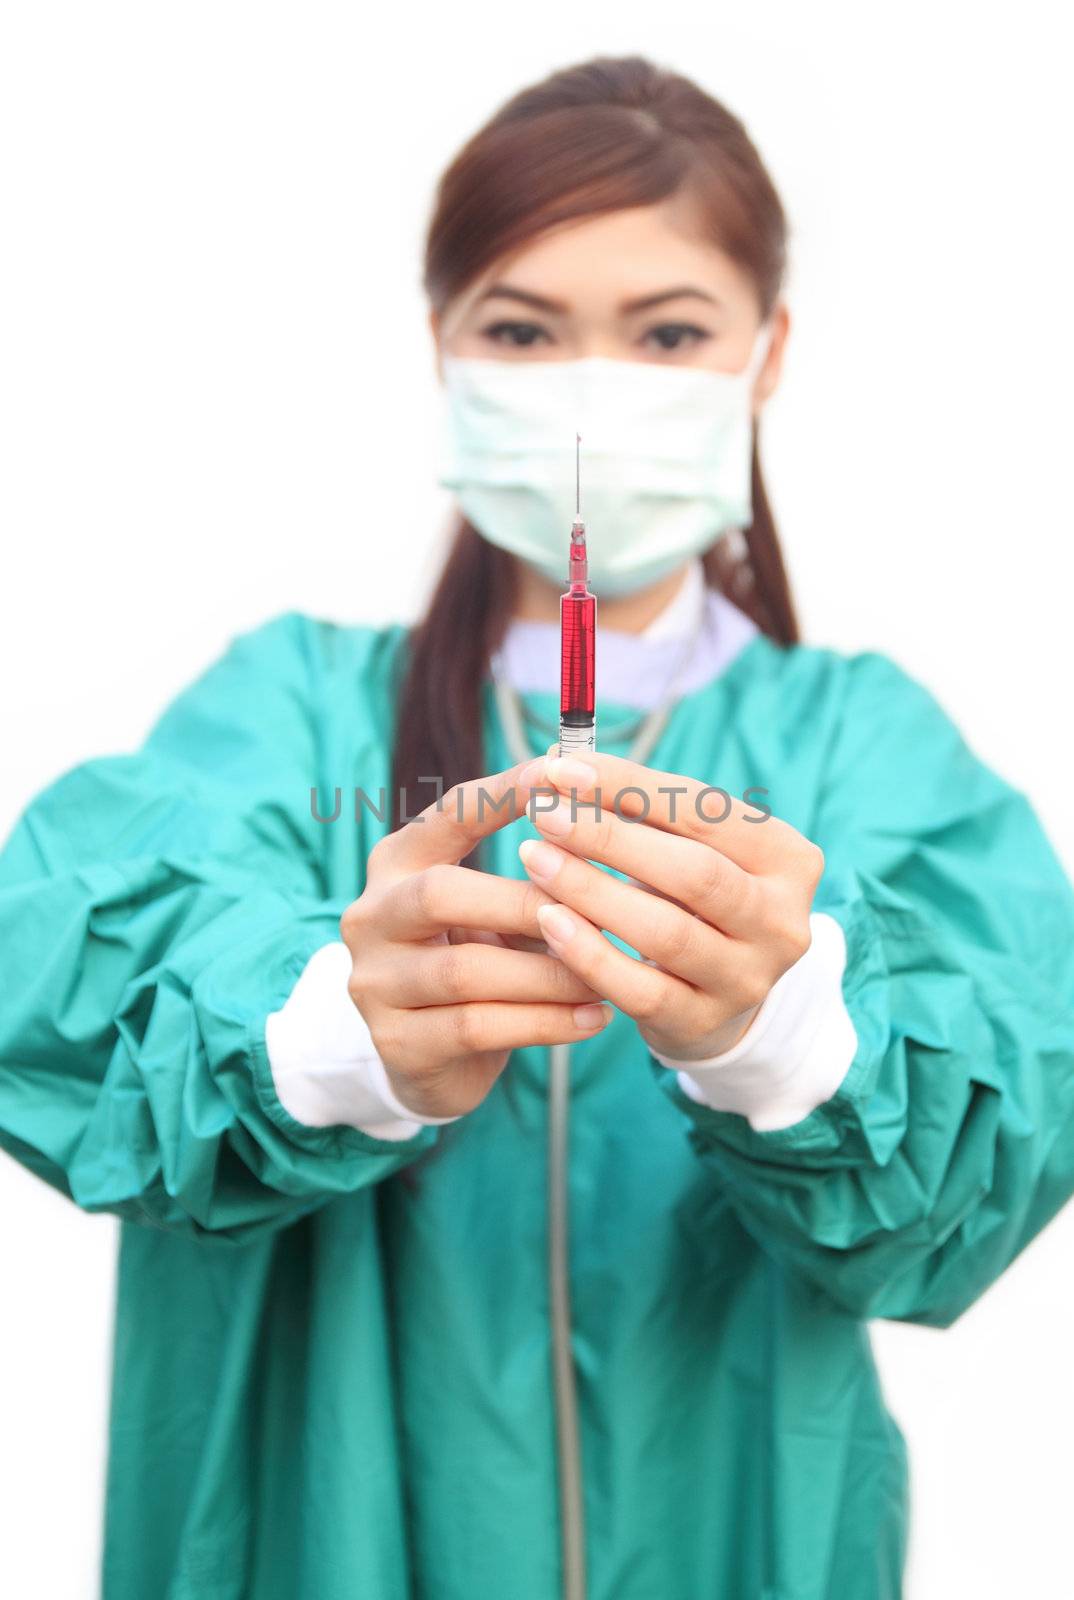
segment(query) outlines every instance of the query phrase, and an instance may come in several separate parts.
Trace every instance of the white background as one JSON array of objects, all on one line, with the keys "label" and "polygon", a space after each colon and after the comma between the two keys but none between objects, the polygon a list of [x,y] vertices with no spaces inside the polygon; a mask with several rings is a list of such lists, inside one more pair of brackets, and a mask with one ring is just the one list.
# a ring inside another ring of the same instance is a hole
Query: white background
[{"label": "white background", "polygon": [[[447,505],[434,483],[435,394],[419,279],[420,240],[435,176],[459,143],[506,95],[550,69],[599,53],[641,52],[692,74],[746,118],[793,219],[793,347],[764,438],[768,472],[808,639],[889,652],[936,691],[981,754],[1031,794],[1068,865],[1074,865],[1071,795],[1071,231],[1068,198],[1072,121],[1061,8],[1047,5],[569,5],[388,8],[387,18],[320,4],[54,5],[9,5],[0,24],[0,209],[7,237],[0,263],[0,830],[42,783],[83,757],[133,747],[166,701],[242,629],[290,607],[347,620],[412,616],[436,558]],[[1069,1523],[1074,1474],[1074,1210],[1059,1218],[954,1330],[876,1327],[886,1394],[910,1441],[915,1481],[910,1593],[916,1600],[1069,1595]],[[0,1158],[0,1585],[8,1595],[86,1600],[96,1592],[114,1231],[110,1219],[86,1217],[8,1160]]]}]

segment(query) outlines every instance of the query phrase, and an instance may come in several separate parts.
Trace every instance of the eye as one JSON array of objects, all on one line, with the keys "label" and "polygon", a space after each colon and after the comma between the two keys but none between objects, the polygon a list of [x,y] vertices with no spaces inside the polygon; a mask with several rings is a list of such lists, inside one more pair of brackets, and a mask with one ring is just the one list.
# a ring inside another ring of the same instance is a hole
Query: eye
[{"label": "eye", "polygon": [[643,344],[653,341],[660,350],[673,351],[685,348],[693,348],[711,337],[707,331],[699,326],[687,323],[667,323],[658,325],[647,331],[642,340]]},{"label": "eye", "polygon": [[528,347],[550,338],[547,331],[537,324],[530,322],[504,320],[495,323],[482,330],[483,334],[494,342],[519,347]]}]

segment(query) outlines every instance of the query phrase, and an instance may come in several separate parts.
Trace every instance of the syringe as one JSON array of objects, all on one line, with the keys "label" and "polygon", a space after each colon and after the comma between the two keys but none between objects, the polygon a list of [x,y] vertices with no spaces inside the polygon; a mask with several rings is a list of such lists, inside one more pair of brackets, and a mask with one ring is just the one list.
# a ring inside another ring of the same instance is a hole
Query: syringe
[{"label": "syringe", "polygon": [[580,513],[580,435],[576,434],[576,513],[570,534],[569,588],[560,601],[561,625],[561,695],[559,752],[561,756],[577,751],[595,751],[595,648],[596,598],[587,587],[586,527]]}]

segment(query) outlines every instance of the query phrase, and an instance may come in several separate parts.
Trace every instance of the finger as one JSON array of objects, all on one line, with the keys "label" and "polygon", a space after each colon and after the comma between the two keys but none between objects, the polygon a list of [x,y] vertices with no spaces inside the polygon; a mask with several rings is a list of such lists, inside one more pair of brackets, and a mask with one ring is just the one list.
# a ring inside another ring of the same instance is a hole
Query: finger
[{"label": "finger", "polygon": [[655,895],[544,841],[526,840],[518,848],[526,871],[559,902],[572,908],[595,927],[612,933],[645,957],[692,984],[711,990],[723,971],[734,961],[736,942],[672,900]]},{"label": "finger", "polygon": [[741,939],[760,928],[765,879],[745,871],[719,849],[622,818],[602,808],[600,814],[563,796],[555,808],[538,813],[534,819],[539,832],[574,855],[600,862],[679,901],[724,933]]},{"label": "finger", "polygon": [[522,1003],[551,1002],[563,1004],[583,1004],[600,999],[578,976],[551,955],[524,952],[483,944],[448,944],[414,947],[403,960],[388,960],[372,979],[379,1002],[403,1009],[448,1005],[487,1000]]},{"label": "finger", "polygon": [[544,1003],[519,1004],[495,1000],[465,1004],[434,1006],[407,1011],[405,1027],[401,1031],[401,1054],[418,1060],[444,1057],[446,1051],[455,1058],[535,1046],[577,1042],[600,1031],[614,1015],[608,1004],[595,1003],[579,1005]]},{"label": "finger", "polygon": [[368,874],[402,876],[436,863],[457,863],[470,853],[479,841],[524,814],[530,791],[519,780],[523,768],[534,766],[530,760],[490,775],[460,783],[443,793],[400,829],[377,840],[368,858]]},{"label": "finger", "polygon": [[568,794],[573,790],[580,799],[599,795],[602,807],[643,820],[651,826],[716,846],[747,871],[771,871],[795,850],[800,834],[762,807],[733,797],[724,789],[687,776],[655,770],[625,758],[595,752],[545,760],[543,777],[535,773],[533,783],[550,784]]},{"label": "finger", "polygon": [[416,940],[427,938],[454,926],[541,939],[535,912],[548,897],[532,883],[447,863],[436,863],[410,875],[387,890],[376,907],[376,927],[379,934],[387,939]]},{"label": "finger", "polygon": [[698,990],[673,974],[664,972],[619,950],[590,923],[562,905],[543,907],[539,917],[550,949],[594,990],[635,1020],[659,1027],[666,1018],[674,1016],[678,1029],[688,1032],[703,1014],[705,1003]]}]

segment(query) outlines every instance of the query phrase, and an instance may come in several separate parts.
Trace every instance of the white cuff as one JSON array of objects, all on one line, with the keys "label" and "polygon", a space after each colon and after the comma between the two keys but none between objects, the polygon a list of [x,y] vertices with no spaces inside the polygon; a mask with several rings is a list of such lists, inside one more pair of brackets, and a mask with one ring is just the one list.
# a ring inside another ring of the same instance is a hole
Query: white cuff
[{"label": "white cuff", "polygon": [[458,1117],[426,1117],[405,1106],[394,1094],[363,1017],[347,991],[352,966],[349,950],[340,940],[320,947],[310,958],[283,1007],[266,1018],[265,1030],[266,1047],[276,1093],[285,1110],[298,1122],[315,1127],[347,1124],[380,1139],[399,1140],[414,1137],[421,1127],[454,1122]]},{"label": "white cuff", "polygon": [[842,978],[846,962],[846,943],[841,924],[827,913],[812,913],[810,920],[812,937],[809,949],[773,986],[743,1037],[730,1049],[705,1061],[684,1062],[652,1052],[658,1061],[676,1072],[681,1089],[692,1099],[711,1108],[744,1115],[756,1131],[769,1131],[793,1125],[832,1096],[843,1080],[858,1048],[857,1034],[843,999]]}]

